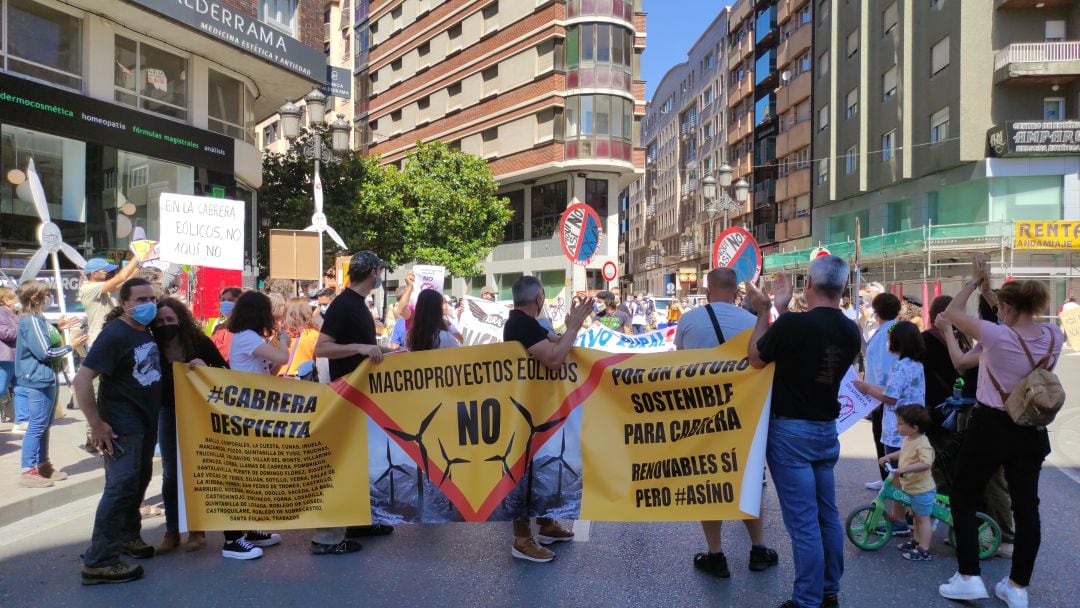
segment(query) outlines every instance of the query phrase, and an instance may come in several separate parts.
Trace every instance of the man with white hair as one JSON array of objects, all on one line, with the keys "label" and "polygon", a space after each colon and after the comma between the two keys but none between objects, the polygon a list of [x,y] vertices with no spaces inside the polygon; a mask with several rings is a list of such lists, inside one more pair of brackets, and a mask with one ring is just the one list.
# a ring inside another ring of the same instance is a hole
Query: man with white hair
[{"label": "man with white hair", "polygon": [[[839,585],[843,570],[844,535],[835,498],[834,468],[840,451],[835,420],[839,414],[838,391],[842,379],[861,349],[859,329],[839,308],[849,271],[845,260],[835,256],[823,256],[810,263],[804,294],[809,311],[783,314],[769,327],[770,298],[748,282],[748,297],[758,316],[748,347],[750,365],[759,369],[775,362],[766,459],[779,500],[785,526],[791,538],[796,577],[791,598],[780,608],[810,608],[839,606]],[[776,283],[775,295],[778,307],[785,309],[793,293],[788,277],[780,275]]]}]

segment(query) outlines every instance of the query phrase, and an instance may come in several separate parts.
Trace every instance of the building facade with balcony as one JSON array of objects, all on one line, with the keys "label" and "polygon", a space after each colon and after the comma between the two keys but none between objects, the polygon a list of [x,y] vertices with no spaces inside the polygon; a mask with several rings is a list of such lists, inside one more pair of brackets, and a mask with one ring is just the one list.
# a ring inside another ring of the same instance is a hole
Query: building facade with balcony
[{"label": "building facade with balcony", "polygon": [[774,236],[778,248],[803,248],[811,245],[810,233],[812,202],[811,198],[812,118],[811,86],[813,77],[813,2],[809,0],[779,0],[777,4],[777,18],[780,34],[776,63],[779,67],[779,79],[776,91],[776,113],[778,117],[775,149],[776,179],[776,220]]},{"label": "building facade with balcony", "polygon": [[[813,241],[846,252],[859,224],[863,244],[865,280],[922,282],[963,276],[970,251],[983,248],[992,257],[996,275],[1049,277],[1070,272],[1075,263],[1068,252],[1029,253],[1012,249],[1010,227],[1014,220],[1080,220],[1080,148],[1073,144],[1080,117],[1080,43],[1070,41],[1080,33],[1080,2],[1065,1],[1033,3],[1019,0],[987,2],[893,2],[846,4],[825,0],[815,5],[812,104]],[[805,267],[807,249],[766,258],[767,267]],[[868,238],[881,242],[877,257],[866,258]],[[1054,293],[1059,305],[1066,285],[1060,281]]]},{"label": "building facade with balcony", "polygon": [[255,129],[256,117],[272,114],[286,96],[299,96],[325,81],[325,58],[322,52],[322,3],[307,0],[269,3],[234,0],[200,3],[169,0],[0,0],[0,92],[0,173],[6,182],[0,192],[0,267],[14,277],[38,248],[36,230],[41,221],[21,184],[31,157],[42,182],[50,215],[66,241],[85,257],[102,256],[122,259],[140,227],[151,240],[159,237],[158,197],[163,192],[227,197],[246,201],[250,225],[245,250],[250,265],[255,259],[256,191],[262,183],[262,166]]},{"label": "building facade with balcony", "polygon": [[[524,274],[538,276],[550,296],[569,286],[573,290],[604,288],[600,267],[608,260],[618,263],[618,196],[637,176],[644,164],[644,152],[634,145],[644,107],[644,83],[640,79],[640,57],[645,45],[645,17],[638,0],[594,3],[587,0],[527,2],[504,0],[371,0],[366,15],[356,20],[366,33],[355,35],[365,59],[355,64],[356,123],[361,148],[392,164],[402,162],[418,141],[440,140],[487,160],[514,212],[502,242],[485,262],[483,276],[454,278],[453,292],[477,295],[485,283],[495,286],[503,299],[509,299],[511,284]],[[601,218],[604,232],[598,255],[588,268],[570,265],[563,253],[556,227],[563,211],[575,200],[591,205]]]},{"label": "building facade with balcony", "polygon": [[629,250],[625,275],[632,291],[679,297],[700,293],[703,288],[702,277],[708,272],[710,244],[717,231],[706,212],[701,179],[726,162],[726,62],[728,9],[723,9],[688,51],[687,60],[670,69],[659,83],[647,108],[641,134],[641,141],[646,153],[645,175],[641,177],[629,200],[628,218]]}]

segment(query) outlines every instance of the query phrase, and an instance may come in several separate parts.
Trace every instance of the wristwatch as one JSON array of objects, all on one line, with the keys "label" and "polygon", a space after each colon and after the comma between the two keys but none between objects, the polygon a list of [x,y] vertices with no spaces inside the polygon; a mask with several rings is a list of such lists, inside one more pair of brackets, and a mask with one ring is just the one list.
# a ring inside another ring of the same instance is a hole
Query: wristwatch
[{"label": "wristwatch", "polygon": [[969,279],[964,285],[965,287],[972,286],[978,286],[980,282],[981,281],[979,281],[975,279]]}]

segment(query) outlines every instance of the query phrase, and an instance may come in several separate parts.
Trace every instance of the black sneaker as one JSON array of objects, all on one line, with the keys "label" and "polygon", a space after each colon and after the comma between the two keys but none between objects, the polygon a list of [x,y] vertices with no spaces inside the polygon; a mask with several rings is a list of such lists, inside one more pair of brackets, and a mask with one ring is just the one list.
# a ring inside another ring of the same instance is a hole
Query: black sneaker
[{"label": "black sneaker", "polygon": [[929,551],[916,547],[901,554],[902,557],[910,561],[931,561],[933,558]]},{"label": "black sneaker", "polygon": [[346,528],[345,539],[353,539],[365,537],[384,536],[392,534],[394,530],[393,526],[382,524],[364,526],[351,526]]},{"label": "black sneaker", "polygon": [[281,542],[281,538],[278,534],[259,531],[247,531],[244,536],[248,543],[256,547],[267,547],[276,545]]},{"label": "black sneaker", "polygon": [[339,555],[357,552],[362,549],[361,543],[352,539],[347,539],[335,544],[326,544],[311,542],[310,550],[312,554],[319,555]]},{"label": "black sneaker", "polygon": [[825,594],[819,608],[837,608],[840,606],[839,599],[837,594]]},{"label": "black sneaker", "polygon": [[694,567],[715,577],[725,579],[731,576],[725,555],[721,552],[717,553],[699,553],[694,556],[693,561]]},{"label": "black sneaker", "polygon": [[766,547],[756,548],[752,547],[750,552],[749,569],[753,571],[766,571],[769,567],[778,565],[778,555],[776,551]]},{"label": "black sneaker", "polygon": [[119,562],[111,566],[101,567],[91,567],[83,566],[81,574],[81,581],[83,585],[90,585],[106,583],[121,583],[133,581],[142,577],[144,573],[142,566],[138,565],[130,565],[123,562]]},{"label": "black sneaker", "polygon": [[262,549],[255,546],[244,537],[240,537],[234,540],[226,542],[223,547],[222,553],[223,557],[234,559],[245,560],[255,559],[261,557],[263,553]]}]

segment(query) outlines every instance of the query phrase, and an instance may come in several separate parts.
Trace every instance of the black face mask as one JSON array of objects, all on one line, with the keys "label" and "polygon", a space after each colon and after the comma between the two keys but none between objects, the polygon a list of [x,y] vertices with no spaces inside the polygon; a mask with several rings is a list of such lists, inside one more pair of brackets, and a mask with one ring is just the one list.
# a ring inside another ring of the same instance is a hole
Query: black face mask
[{"label": "black face mask", "polygon": [[170,342],[179,335],[179,325],[171,325],[161,325],[153,328],[153,334],[157,342]]}]

